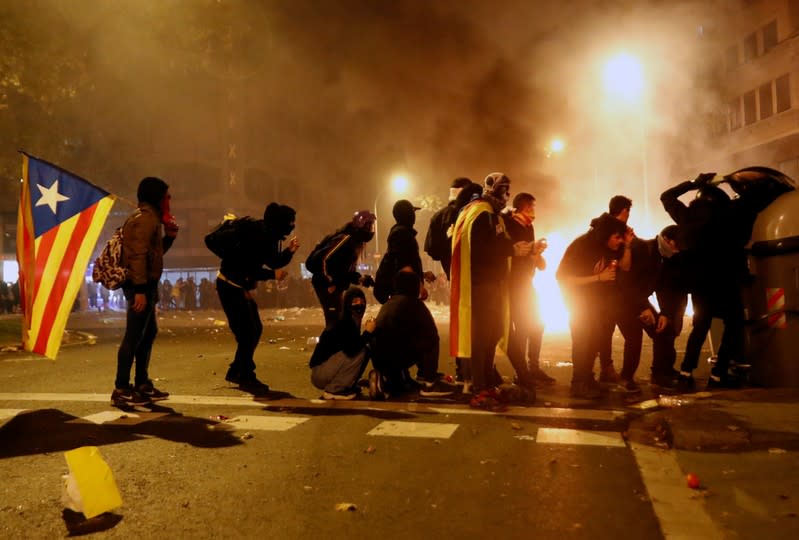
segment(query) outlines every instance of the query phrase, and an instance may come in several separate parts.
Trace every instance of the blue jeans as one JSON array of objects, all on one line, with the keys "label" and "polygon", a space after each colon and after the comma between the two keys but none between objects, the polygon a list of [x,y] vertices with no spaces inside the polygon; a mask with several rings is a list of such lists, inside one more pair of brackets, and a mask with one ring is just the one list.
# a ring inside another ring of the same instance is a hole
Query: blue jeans
[{"label": "blue jeans", "polygon": [[145,293],[147,304],[142,312],[133,312],[134,294],[133,288],[124,287],[123,291],[127,301],[127,312],[126,329],[124,337],[118,351],[115,388],[127,388],[130,383],[130,372],[135,359],[136,366],[135,373],[135,382],[136,386],[150,382],[148,371],[152,347],[158,331],[155,313],[155,307],[158,301],[157,282],[150,283]]}]

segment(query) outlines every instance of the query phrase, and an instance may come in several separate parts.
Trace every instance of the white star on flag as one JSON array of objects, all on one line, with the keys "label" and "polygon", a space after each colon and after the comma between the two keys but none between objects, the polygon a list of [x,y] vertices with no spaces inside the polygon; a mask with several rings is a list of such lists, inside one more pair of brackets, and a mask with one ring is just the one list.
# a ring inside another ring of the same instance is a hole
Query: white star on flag
[{"label": "white star on flag", "polygon": [[69,198],[63,195],[58,192],[58,180],[56,180],[50,188],[47,188],[38,183],[37,186],[40,191],[42,196],[35,204],[36,207],[46,205],[50,208],[53,213],[57,214],[57,203],[60,202],[69,200]]}]

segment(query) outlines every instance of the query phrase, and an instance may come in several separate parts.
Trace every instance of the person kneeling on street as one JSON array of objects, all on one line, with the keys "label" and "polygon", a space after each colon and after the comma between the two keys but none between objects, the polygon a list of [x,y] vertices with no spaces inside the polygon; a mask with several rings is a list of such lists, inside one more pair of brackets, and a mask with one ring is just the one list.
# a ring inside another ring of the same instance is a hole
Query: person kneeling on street
[{"label": "person kneeling on street", "polygon": [[[420,298],[421,286],[420,277],[414,271],[404,270],[397,273],[394,278],[394,293],[378,312],[373,340],[373,364],[376,369],[369,374],[370,396],[378,399],[418,389],[420,396],[446,396],[454,393],[457,386],[445,382],[438,373],[439,337],[435,322],[428,308]],[[415,364],[418,368],[416,381],[410,377],[408,369]]]},{"label": "person kneeling on street", "polygon": [[370,358],[368,344],[375,327],[374,319],[367,320],[362,334],[361,325],[366,308],[366,298],[363,290],[357,287],[350,287],[344,292],[342,309],[337,320],[323,331],[310,359],[311,381],[314,386],[323,391],[322,398],[332,400],[352,400],[360,393],[358,382]]}]

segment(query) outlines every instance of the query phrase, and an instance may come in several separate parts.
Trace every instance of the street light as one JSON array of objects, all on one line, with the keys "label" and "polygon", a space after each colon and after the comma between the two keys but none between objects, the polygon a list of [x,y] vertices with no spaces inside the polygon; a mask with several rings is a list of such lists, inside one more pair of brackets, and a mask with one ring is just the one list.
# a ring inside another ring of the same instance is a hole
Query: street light
[{"label": "street light", "polygon": [[554,154],[558,154],[564,151],[566,145],[563,139],[556,137],[551,140],[548,147],[546,155],[547,158],[551,157]]},{"label": "street light", "polygon": [[643,66],[639,58],[624,51],[612,57],[605,63],[603,71],[603,84],[606,92],[609,96],[621,100],[624,105],[631,105],[640,109],[641,125],[642,129],[641,140],[641,158],[644,210],[645,220],[649,220],[649,197],[648,174],[646,109],[643,103],[646,84]]},{"label": "street light", "polygon": [[381,196],[390,188],[395,195],[401,195],[407,192],[409,185],[409,181],[406,175],[397,173],[391,179],[390,184],[384,187],[380,190],[375,198],[374,203],[375,227],[375,259],[380,255],[379,236],[379,225],[378,202]]}]

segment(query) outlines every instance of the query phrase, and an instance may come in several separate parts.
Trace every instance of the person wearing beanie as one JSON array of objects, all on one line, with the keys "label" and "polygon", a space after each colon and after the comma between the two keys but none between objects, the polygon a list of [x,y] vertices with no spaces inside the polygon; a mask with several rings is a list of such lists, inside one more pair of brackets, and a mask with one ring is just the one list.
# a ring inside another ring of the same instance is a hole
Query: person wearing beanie
[{"label": "person wearing beanie", "polygon": [[314,248],[305,260],[306,270],[312,273],[312,285],[323,310],[326,328],[332,326],[339,318],[344,293],[351,285],[372,286],[374,281],[371,275],[361,275],[357,270],[357,265],[366,244],[374,237],[375,215],[366,209],[355,212],[351,220],[340,228],[324,237]]},{"label": "person wearing beanie", "polygon": [[468,203],[461,209],[454,227],[451,275],[450,330],[450,356],[469,360],[464,362],[466,383],[471,378],[469,390],[475,395],[469,405],[479,408],[492,408],[498,405],[499,394],[497,387],[501,382],[497,377],[494,360],[496,346],[508,329],[509,315],[507,282],[510,256],[527,256],[531,252],[532,242],[513,242],[506,232],[500,213],[507,203],[510,193],[510,180],[503,173],[494,173],[486,178],[482,196]]},{"label": "person wearing beanie", "polygon": [[[170,211],[171,197],[168,184],[159,178],[147,177],[140,182],[137,190],[138,206],[128,218],[122,228],[122,265],[127,269],[127,278],[122,287],[127,303],[126,331],[117,353],[117,368],[111,403],[116,406],[126,406],[144,404],[154,400],[165,399],[169,394],[154,387],[149,375],[149,366],[152,347],[157,334],[157,325],[155,307],[158,301],[158,288],[163,269],[163,255],[172,245],[178,233],[178,227]],[[135,360],[135,370],[134,386],[130,385],[130,373]]]},{"label": "person wearing beanie", "polygon": [[451,183],[448,204],[433,214],[430,221],[424,244],[424,251],[434,260],[440,262],[448,281],[450,276],[450,268],[452,253],[452,231],[457,215],[457,198],[461,190],[473,183],[468,178],[458,177]]},{"label": "person wearing beanie", "polygon": [[570,327],[572,342],[572,354],[573,370],[570,393],[572,397],[594,399],[600,397],[600,386],[593,374],[593,365],[600,347],[603,324],[603,317],[607,317],[608,305],[608,297],[613,295],[617,271],[617,254],[623,242],[627,227],[624,223],[609,215],[604,215],[592,221],[590,230],[572,241],[565,251],[556,273],[556,278],[563,292],[570,314]]},{"label": "person wearing beanie", "polygon": [[288,238],[288,245],[284,247],[283,243],[294,229],[296,213],[291,207],[272,202],[267,205],[262,219],[239,218],[234,221],[233,236],[229,242],[236,246],[221,261],[216,283],[217,293],[231,330],[236,339],[237,347],[234,357],[225,376],[226,381],[238,385],[241,390],[255,394],[262,394],[269,391],[269,386],[257,378],[254,354],[263,331],[257,304],[251,293],[259,281],[276,279],[281,281],[287,277],[287,272],[283,269],[291,260],[300,245],[296,237]]}]

